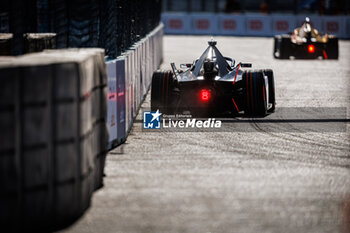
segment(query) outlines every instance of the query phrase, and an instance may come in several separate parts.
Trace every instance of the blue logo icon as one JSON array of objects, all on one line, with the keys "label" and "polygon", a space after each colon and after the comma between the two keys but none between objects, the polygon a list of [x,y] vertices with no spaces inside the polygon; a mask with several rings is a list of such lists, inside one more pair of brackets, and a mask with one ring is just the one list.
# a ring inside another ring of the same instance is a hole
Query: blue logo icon
[{"label": "blue logo icon", "polygon": [[160,129],[161,127],[161,122],[160,118],[161,114],[158,109],[156,112],[151,112],[147,111],[143,112],[143,128],[146,129]]}]

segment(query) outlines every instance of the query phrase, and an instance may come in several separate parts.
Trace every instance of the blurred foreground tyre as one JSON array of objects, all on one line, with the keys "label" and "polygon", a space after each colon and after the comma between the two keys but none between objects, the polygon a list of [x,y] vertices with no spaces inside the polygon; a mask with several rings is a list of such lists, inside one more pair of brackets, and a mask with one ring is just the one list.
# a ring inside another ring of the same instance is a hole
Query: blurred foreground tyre
[{"label": "blurred foreground tyre", "polygon": [[274,37],[274,57],[278,59],[289,59],[290,55],[291,43],[291,39],[290,35],[286,35],[288,34],[284,35],[278,35]]},{"label": "blurred foreground tyre", "polygon": [[102,186],[102,181],[104,161],[107,150],[106,105],[106,75],[103,50],[97,49],[83,49],[81,50],[57,50],[38,53],[3,60],[0,64],[0,176],[0,224],[3,232],[33,232],[52,231],[65,227],[81,216],[89,206],[91,197],[94,190]]},{"label": "blurred foreground tyre", "polygon": [[155,111],[159,109],[162,113],[170,113],[174,111],[172,104],[172,92],[174,85],[173,71],[165,71],[159,70],[155,72],[154,71],[152,78],[151,102],[151,111]]},{"label": "blurred foreground tyre", "polygon": [[262,71],[247,71],[243,73],[243,83],[245,91],[244,90],[245,96],[245,110],[244,108],[245,115],[249,116],[258,117],[262,117],[266,115],[267,114],[267,110],[266,91],[264,75]]},{"label": "blurred foreground tyre", "polygon": [[330,59],[338,59],[339,55],[338,40],[338,38],[336,37],[330,37],[326,45],[326,50],[327,58]]}]

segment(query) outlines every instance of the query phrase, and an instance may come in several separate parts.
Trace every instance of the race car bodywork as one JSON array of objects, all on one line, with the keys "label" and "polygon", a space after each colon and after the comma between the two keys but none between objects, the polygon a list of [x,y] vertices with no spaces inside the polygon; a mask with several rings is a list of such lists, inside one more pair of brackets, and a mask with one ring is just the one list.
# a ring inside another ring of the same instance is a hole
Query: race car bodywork
[{"label": "race car bodywork", "polygon": [[326,35],[320,35],[318,31],[312,27],[309,18],[306,18],[305,22],[300,28],[296,28],[291,34],[278,35],[274,37],[274,57],[278,59],[288,59],[291,57],[298,59],[315,59],[319,58],[326,59],[338,59],[338,38],[332,35],[324,34]]},{"label": "race car bodywork", "polygon": [[171,71],[155,71],[152,78],[151,103],[151,107],[152,111],[160,110],[163,113],[171,114],[189,111],[191,115],[210,116],[222,116],[243,114],[251,116],[263,116],[275,110],[275,102],[274,79],[272,70],[244,70],[241,68],[250,68],[252,64],[246,64],[240,63],[236,65],[234,60],[223,56],[217,48],[215,41],[208,41],[209,46],[200,57],[191,64],[182,64],[181,67],[185,70],[177,70],[173,62]]}]

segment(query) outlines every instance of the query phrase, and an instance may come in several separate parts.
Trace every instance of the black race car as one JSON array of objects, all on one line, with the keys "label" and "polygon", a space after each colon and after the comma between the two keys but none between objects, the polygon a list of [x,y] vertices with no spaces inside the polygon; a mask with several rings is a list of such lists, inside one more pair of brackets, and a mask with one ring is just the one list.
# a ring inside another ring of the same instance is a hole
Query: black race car
[{"label": "black race car", "polygon": [[216,41],[212,40],[208,42],[209,46],[200,57],[191,64],[181,64],[182,70],[178,70],[172,62],[172,71],[155,71],[152,78],[151,103],[151,107],[152,111],[160,110],[160,112],[169,114],[182,113],[189,111],[191,115],[204,117],[213,116],[241,115],[244,114],[250,116],[263,116],[275,110],[275,96],[273,71],[271,69],[261,70],[244,70],[241,68],[250,68],[252,64],[246,64],[240,63],[236,65],[234,60],[228,57],[224,57],[216,47]]},{"label": "black race car", "polygon": [[274,37],[274,57],[278,59],[288,59],[291,57],[298,59],[314,59],[318,58],[329,59],[338,59],[338,38],[332,35],[324,34],[326,35],[320,35],[318,31],[312,27],[309,18],[306,18],[305,21],[301,27],[294,30],[293,33],[282,35],[278,35]]}]

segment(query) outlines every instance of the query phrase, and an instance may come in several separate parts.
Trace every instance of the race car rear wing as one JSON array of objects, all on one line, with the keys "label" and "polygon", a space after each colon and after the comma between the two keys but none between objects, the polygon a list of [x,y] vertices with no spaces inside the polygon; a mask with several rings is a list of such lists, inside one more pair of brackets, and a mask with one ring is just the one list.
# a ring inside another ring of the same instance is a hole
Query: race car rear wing
[{"label": "race car rear wing", "polygon": [[216,61],[218,65],[219,69],[219,74],[220,76],[224,76],[228,73],[229,73],[231,67],[230,66],[227,62],[225,58],[220,52],[215,45],[216,45],[216,41],[212,40],[208,42],[209,46],[208,47],[201,56],[195,64],[195,68],[193,72],[194,77],[195,76],[198,76],[205,59],[209,58],[210,59],[214,59],[212,58],[216,57]]}]

